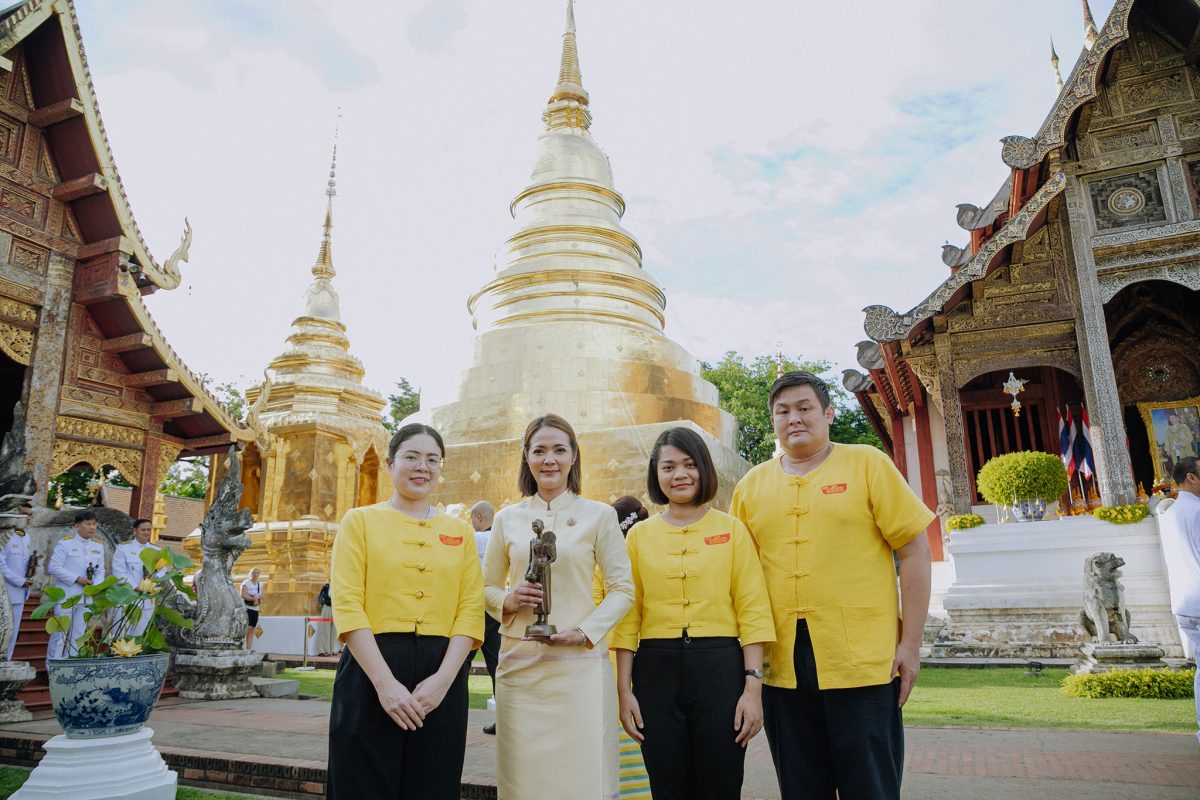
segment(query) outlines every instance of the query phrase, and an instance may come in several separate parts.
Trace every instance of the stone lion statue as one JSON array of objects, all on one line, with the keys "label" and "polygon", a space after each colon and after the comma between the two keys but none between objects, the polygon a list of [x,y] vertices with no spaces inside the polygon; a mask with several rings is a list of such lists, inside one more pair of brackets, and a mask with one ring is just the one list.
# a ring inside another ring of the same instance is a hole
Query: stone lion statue
[{"label": "stone lion statue", "polygon": [[1080,622],[1096,642],[1115,642],[1131,644],[1139,641],[1130,633],[1130,614],[1125,604],[1123,588],[1118,580],[1122,574],[1119,570],[1126,562],[1111,552],[1091,554],[1085,561],[1084,609],[1080,613]]}]

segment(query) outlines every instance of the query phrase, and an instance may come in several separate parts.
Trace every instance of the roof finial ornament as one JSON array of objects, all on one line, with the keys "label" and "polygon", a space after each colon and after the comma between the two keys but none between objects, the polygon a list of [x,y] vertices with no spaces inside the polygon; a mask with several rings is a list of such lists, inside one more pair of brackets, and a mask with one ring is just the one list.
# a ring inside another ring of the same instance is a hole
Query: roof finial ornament
[{"label": "roof finial ornament", "polygon": [[574,0],[568,0],[567,5],[565,31],[562,38],[562,50],[558,80],[543,117],[548,130],[565,127],[572,127],[586,130],[590,127],[591,117],[586,107],[589,102],[589,96],[583,86],[579,63],[574,12]]},{"label": "roof finial ornament", "polygon": [[1056,52],[1052,35],[1050,38],[1050,60],[1056,79],[1057,91],[1061,94],[1064,85],[1061,74],[1059,58]]},{"label": "roof finial ornament", "polygon": [[777,364],[776,377],[779,378],[784,374],[784,359],[782,349],[782,340],[777,340],[777,358],[776,356]]},{"label": "roof finial ornament", "polygon": [[1088,0],[1082,0],[1084,23],[1084,43],[1085,49],[1090,50],[1095,44],[1099,36],[1099,34],[1091,12]]},{"label": "roof finial ornament", "polygon": [[336,164],[338,137],[340,131],[341,107],[339,106],[337,112],[330,168],[325,193],[327,197],[327,206],[323,230],[322,240],[317,259],[312,269],[313,275],[317,278],[332,279],[336,273],[333,266],[331,246],[332,226],[332,205],[333,199],[336,195]]}]

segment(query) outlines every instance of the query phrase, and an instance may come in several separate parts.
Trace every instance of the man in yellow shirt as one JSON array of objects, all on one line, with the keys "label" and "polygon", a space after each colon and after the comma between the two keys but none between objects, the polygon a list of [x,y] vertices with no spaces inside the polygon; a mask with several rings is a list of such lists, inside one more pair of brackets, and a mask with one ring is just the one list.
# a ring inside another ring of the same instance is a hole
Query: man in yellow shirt
[{"label": "man in yellow shirt", "polygon": [[[911,490],[887,456],[870,446],[833,444],[828,437],[834,414],[826,384],[811,373],[796,371],[778,377],[769,394],[773,425],[784,454],[751,470],[736,487],[730,511],[746,524],[758,548],[770,598],[778,641],[768,646],[763,701],[766,732],[784,799],[899,800],[903,762],[903,729],[901,711],[920,669],[919,647],[930,596],[930,551],[923,531],[935,516]],[[901,615],[893,552],[898,558],[903,611]]]}]

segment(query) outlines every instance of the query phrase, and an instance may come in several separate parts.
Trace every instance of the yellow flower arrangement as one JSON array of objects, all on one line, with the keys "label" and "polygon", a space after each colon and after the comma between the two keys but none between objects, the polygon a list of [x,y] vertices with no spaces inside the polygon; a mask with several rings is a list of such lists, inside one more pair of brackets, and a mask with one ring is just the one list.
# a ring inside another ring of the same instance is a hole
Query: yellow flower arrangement
[{"label": "yellow flower arrangement", "polygon": [[142,580],[135,589],[138,593],[153,595],[157,594],[162,591],[162,586],[158,585],[152,578],[147,577]]},{"label": "yellow flower arrangement", "polygon": [[1147,507],[1138,503],[1120,506],[1103,506],[1095,510],[1092,515],[1097,518],[1115,524],[1131,524],[1140,522],[1150,514]]},{"label": "yellow flower arrangement", "polygon": [[984,518],[979,515],[971,513],[950,516],[946,520],[946,527],[950,530],[962,530],[977,527],[985,524]]}]

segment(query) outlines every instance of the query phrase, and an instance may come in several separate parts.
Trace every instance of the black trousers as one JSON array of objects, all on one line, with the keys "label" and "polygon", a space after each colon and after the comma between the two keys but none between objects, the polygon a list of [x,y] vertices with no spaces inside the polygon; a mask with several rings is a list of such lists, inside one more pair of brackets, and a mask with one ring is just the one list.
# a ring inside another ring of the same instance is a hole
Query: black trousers
[{"label": "black trousers", "polygon": [[745,751],[735,740],[734,715],[745,684],[742,649],[735,637],[699,637],[693,638],[642,640],[633,660],[632,688],[640,707],[644,721],[642,751],[654,800],[737,800],[741,796]]},{"label": "black trousers", "polygon": [[495,680],[499,657],[500,643],[500,622],[496,620],[489,614],[485,614],[485,633],[483,643],[480,649],[483,654],[487,670],[492,680],[493,696],[495,695]]},{"label": "black trousers", "polygon": [[899,678],[885,684],[845,689],[819,689],[815,659],[806,620],[798,620],[794,657],[797,685],[796,690],[765,686],[763,690],[764,726],[784,800],[899,800],[904,756],[902,713],[899,707]]},{"label": "black trousers", "polygon": [[[326,793],[328,800],[358,800],[369,798],[392,800],[457,800],[461,793],[461,777],[465,754],[468,701],[467,670],[465,663],[438,708],[425,717],[423,727],[411,732],[400,728],[383,709],[372,684],[348,648],[344,649],[337,671],[331,708]],[[411,692],[421,681],[438,670],[448,645],[448,638],[403,633],[376,634],[376,642],[393,675]]]}]

